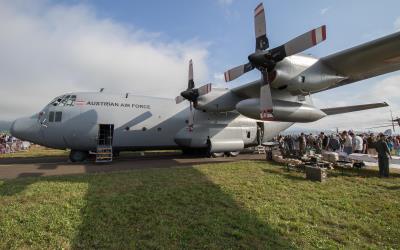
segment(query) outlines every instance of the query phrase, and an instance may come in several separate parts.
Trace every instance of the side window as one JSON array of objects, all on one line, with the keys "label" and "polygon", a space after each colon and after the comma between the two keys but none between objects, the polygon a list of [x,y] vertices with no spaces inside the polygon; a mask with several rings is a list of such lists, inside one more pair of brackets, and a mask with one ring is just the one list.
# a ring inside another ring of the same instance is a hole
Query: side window
[{"label": "side window", "polygon": [[55,115],[55,122],[61,122],[62,118],[62,112],[56,112]]},{"label": "side window", "polygon": [[49,122],[54,122],[54,112],[50,112],[49,115]]}]

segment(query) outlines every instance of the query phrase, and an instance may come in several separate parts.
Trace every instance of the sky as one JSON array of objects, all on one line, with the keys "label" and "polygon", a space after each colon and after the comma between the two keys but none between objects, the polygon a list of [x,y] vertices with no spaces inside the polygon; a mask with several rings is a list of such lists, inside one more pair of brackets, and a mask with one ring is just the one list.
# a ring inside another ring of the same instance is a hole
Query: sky
[{"label": "sky", "polygon": [[[223,71],[246,62],[248,56],[254,49],[253,10],[260,1],[246,0],[214,0],[192,1],[177,0],[161,1],[150,0],[146,1],[66,0],[49,1],[43,0],[0,0],[0,120],[10,120],[35,113],[57,96],[67,92],[84,91],[98,91],[101,87],[111,92],[129,93],[174,98],[187,86],[187,63],[190,58],[194,60],[195,81],[198,86],[211,82],[217,86],[234,87],[259,78],[258,72],[252,72],[228,84],[223,82]],[[400,30],[400,0],[375,1],[369,0],[302,0],[264,0],[267,18],[267,30],[271,47],[278,46],[292,38],[320,25],[327,24],[327,41],[305,52],[319,58],[392,33]],[[400,71],[313,95],[314,104],[321,108],[386,101],[390,104],[394,114],[400,116]],[[311,124],[298,124],[294,128],[330,129],[334,128],[345,129],[370,127],[390,118],[389,108],[328,117]]]}]

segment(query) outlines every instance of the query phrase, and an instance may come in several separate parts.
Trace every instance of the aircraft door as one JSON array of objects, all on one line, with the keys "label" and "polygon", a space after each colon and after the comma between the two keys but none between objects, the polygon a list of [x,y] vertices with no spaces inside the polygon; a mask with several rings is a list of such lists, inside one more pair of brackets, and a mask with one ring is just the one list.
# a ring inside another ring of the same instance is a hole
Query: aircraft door
[{"label": "aircraft door", "polygon": [[242,132],[242,138],[246,146],[247,145],[252,145],[257,144],[257,137],[258,133],[257,126],[255,123],[250,123],[248,124],[242,124],[241,128]]},{"label": "aircraft door", "polygon": [[114,124],[99,124],[98,139],[97,138],[98,144],[98,145],[107,146],[112,146],[113,142],[114,126]]}]

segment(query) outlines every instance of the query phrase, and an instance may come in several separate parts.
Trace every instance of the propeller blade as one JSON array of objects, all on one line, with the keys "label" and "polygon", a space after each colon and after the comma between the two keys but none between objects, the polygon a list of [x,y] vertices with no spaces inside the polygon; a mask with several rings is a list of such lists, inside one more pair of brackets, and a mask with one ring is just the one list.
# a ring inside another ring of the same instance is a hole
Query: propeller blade
[{"label": "propeller blade", "polygon": [[314,29],[295,38],[288,42],[284,45],[286,54],[286,56],[294,55],[314,46],[326,40],[326,26],[324,25],[316,29]]},{"label": "propeller blade", "polygon": [[227,82],[234,80],[244,74],[254,69],[253,65],[249,62],[249,63],[238,66],[229,70],[224,73],[226,83]]},{"label": "propeller blade", "polygon": [[269,82],[268,77],[268,73],[264,73],[263,76],[264,84],[261,86],[260,91],[260,118],[263,120],[274,120],[273,113],[273,109],[272,96]]},{"label": "propeller blade", "polygon": [[194,119],[193,106],[191,101],[190,103],[190,109],[188,123],[188,128],[191,133],[193,131]]},{"label": "propeller blade", "polygon": [[193,65],[192,58],[189,62],[189,66],[188,79],[188,89],[192,89],[196,86],[194,86],[193,73]]},{"label": "propeller blade", "polygon": [[254,23],[256,42],[256,51],[260,50],[264,50],[268,48],[269,47],[269,43],[268,39],[266,35],[266,21],[264,8],[262,3],[261,3],[255,8],[254,13]]},{"label": "propeller blade", "polygon": [[177,96],[175,99],[177,105],[178,104],[184,101],[185,99],[185,98],[181,96]]},{"label": "propeller blade", "polygon": [[198,89],[198,96],[201,96],[206,94],[210,92],[211,92],[211,83],[204,85],[199,88]]}]

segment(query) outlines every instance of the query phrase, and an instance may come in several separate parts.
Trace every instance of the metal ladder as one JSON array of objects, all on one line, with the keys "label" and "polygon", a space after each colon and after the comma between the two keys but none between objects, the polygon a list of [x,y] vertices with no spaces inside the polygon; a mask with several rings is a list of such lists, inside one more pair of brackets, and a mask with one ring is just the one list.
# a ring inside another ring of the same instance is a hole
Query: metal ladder
[{"label": "metal ladder", "polygon": [[113,154],[112,147],[111,145],[99,145],[97,146],[96,157],[96,163],[103,163],[112,162],[113,158]]},{"label": "metal ladder", "polygon": [[255,147],[255,149],[254,153],[257,154],[265,154],[266,152],[265,147],[261,145],[259,145]]}]

